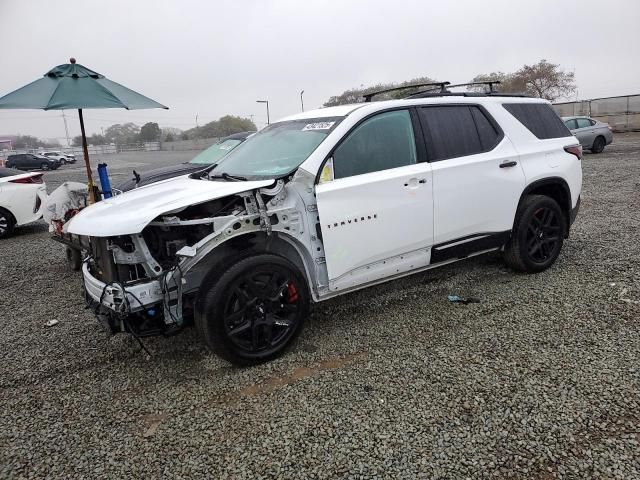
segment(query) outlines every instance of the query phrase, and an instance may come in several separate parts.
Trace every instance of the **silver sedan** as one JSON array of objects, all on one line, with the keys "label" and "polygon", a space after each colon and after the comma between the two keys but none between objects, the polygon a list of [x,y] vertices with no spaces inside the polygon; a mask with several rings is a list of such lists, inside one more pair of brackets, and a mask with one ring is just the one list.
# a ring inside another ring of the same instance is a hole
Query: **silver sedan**
[{"label": "silver sedan", "polygon": [[593,153],[601,153],[604,149],[606,145],[610,144],[613,140],[613,135],[611,127],[606,123],[601,122],[588,117],[575,116],[573,117],[562,117],[562,119],[571,132],[578,140],[584,149],[588,149]]}]

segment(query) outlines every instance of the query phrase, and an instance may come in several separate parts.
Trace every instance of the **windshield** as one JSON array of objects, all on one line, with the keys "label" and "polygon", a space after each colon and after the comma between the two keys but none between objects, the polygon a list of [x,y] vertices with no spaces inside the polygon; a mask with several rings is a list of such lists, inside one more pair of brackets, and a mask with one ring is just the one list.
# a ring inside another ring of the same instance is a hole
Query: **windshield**
[{"label": "windshield", "polygon": [[210,165],[215,163],[225,156],[238,145],[243,141],[240,139],[229,139],[213,145],[200,153],[189,162],[193,164],[206,164]]},{"label": "windshield", "polygon": [[339,123],[343,117],[326,117],[322,118],[286,121],[276,123],[268,126],[248,139],[226,157],[211,171],[209,175],[219,175],[223,173],[238,177],[253,178],[271,178],[281,176],[289,173],[296,169],[318,146]]}]

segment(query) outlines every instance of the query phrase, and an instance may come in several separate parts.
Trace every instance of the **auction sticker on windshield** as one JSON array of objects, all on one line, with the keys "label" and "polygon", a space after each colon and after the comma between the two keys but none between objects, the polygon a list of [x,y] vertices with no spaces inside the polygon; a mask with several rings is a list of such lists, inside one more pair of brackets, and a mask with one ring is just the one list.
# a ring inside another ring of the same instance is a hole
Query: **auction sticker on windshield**
[{"label": "auction sticker on windshield", "polygon": [[302,131],[317,130],[327,130],[331,129],[335,122],[315,122],[317,123],[312,123],[308,124],[303,127]]}]

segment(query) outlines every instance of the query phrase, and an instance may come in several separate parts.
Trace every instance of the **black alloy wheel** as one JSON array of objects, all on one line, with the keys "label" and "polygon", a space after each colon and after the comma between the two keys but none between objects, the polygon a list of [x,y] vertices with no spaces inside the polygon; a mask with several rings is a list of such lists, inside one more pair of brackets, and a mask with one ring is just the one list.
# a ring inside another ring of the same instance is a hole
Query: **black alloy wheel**
[{"label": "black alloy wheel", "polygon": [[553,209],[548,207],[541,207],[534,211],[527,226],[526,239],[526,246],[528,255],[531,260],[536,263],[543,264],[555,255],[561,240],[562,229],[561,220]]},{"label": "black alloy wheel", "polygon": [[243,259],[228,269],[207,292],[202,292],[202,312],[197,318],[198,326],[206,342],[218,354],[235,365],[248,365],[262,362],[276,357],[283,353],[301,331],[308,314],[309,302],[308,290],[305,280],[296,268],[284,258],[268,254],[261,254]]},{"label": "black alloy wheel", "polygon": [[543,195],[529,195],[522,200],[517,210],[514,226],[510,240],[505,246],[504,258],[507,264],[513,269],[531,273],[543,271],[554,263],[561,251],[567,226],[565,215],[562,210],[554,199]]},{"label": "black alloy wheel", "polygon": [[43,162],[41,165],[41,170],[49,170],[49,164],[47,162]]}]

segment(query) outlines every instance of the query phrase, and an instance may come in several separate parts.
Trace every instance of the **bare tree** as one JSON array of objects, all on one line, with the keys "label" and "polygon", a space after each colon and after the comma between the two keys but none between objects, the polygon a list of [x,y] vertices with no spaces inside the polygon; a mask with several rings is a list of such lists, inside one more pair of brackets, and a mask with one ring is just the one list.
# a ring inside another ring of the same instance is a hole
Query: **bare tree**
[{"label": "bare tree", "polygon": [[561,69],[559,65],[550,63],[543,59],[535,65],[525,65],[514,74],[518,79],[524,83],[528,92],[533,94],[538,97],[553,101],[563,97],[568,97],[575,92],[576,87],[575,85],[573,72],[566,72]]},{"label": "bare tree", "polygon": [[[473,78],[474,82],[481,81],[496,80],[500,81],[499,91],[506,93],[521,93],[553,101],[563,97],[569,97],[575,92],[574,73],[563,71],[559,65],[550,63],[544,59],[533,65],[525,65],[514,73],[495,72],[488,74],[480,74]],[[483,91],[484,86],[473,86],[470,90]]]}]

